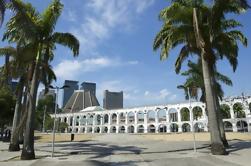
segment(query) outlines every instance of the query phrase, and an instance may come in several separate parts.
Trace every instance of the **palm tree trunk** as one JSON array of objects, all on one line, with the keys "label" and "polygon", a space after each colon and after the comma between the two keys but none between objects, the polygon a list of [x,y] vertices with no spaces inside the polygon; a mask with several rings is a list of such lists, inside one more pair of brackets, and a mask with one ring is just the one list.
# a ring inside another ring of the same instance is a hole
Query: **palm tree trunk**
[{"label": "palm tree trunk", "polygon": [[23,101],[21,115],[21,119],[18,127],[19,137],[19,143],[22,144],[23,144],[24,138],[24,134],[25,124],[27,117],[28,104],[27,100],[28,96],[28,87],[27,84],[25,89]]},{"label": "palm tree trunk", "polygon": [[220,110],[221,112],[220,107],[219,100],[217,100],[217,108],[218,112],[217,110],[218,116],[218,120],[219,126],[221,137],[223,144],[225,147],[229,147],[228,141],[227,141],[225,133],[224,124],[222,118],[223,120],[222,116],[222,112],[221,114]]},{"label": "palm tree trunk", "polygon": [[6,74],[5,72],[6,76],[6,83],[5,81],[6,85],[11,86],[10,82],[11,84],[11,79],[9,73],[9,62],[10,56],[8,55],[5,56],[5,60]]},{"label": "palm tree trunk", "polygon": [[17,97],[15,108],[14,117],[13,119],[12,132],[9,148],[9,151],[18,151],[20,150],[19,143],[19,133],[17,129],[18,124],[20,120],[21,113],[22,107],[21,103],[22,103],[23,92],[24,86],[24,78],[23,75],[20,79],[19,83],[19,87]]},{"label": "palm tree trunk", "polygon": [[217,114],[217,98],[216,94],[214,90],[214,85],[213,72],[212,67],[206,58],[207,56],[205,48],[205,42],[200,33],[199,28],[197,14],[196,8],[194,8],[193,11],[193,15],[194,29],[197,46],[201,51],[202,68],[206,94],[206,103],[208,111],[208,117],[210,130],[211,140],[211,153],[214,155],[222,155],[226,154],[225,148],[222,141],[220,132]]},{"label": "palm tree trunk", "polygon": [[39,72],[39,64],[38,64],[40,53],[38,53],[38,55],[37,62],[36,62],[33,75],[31,85],[29,97],[28,112],[26,125],[25,129],[24,140],[23,149],[21,155],[21,160],[26,160],[35,159],[34,144],[34,127],[35,111],[36,101],[38,85],[39,85],[39,76],[38,78]]}]

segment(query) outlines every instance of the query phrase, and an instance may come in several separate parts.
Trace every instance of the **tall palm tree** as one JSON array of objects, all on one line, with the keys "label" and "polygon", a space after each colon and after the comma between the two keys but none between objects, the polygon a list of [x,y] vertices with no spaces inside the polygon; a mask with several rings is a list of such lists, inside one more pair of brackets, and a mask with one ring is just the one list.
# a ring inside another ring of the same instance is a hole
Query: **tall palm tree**
[{"label": "tall palm tree", "polygon": [[[35,66],[33,71],[30,89],[29,92],[29,103],[27,120],[25,133],[24,138],[24,145],[21,156],[21,159],[35,159],[34,144],[34,115],[36,100],[38,86],[40,82],[40,78],[41,66],[45,63],[49,63],[50,60],[52,60],[54,55],[53,52],[56,49],[55,44],[60,44],[69,48],[72,50],[74,56],[77,56],[79,52],[79,42],[76,37],[69,33],[64,33],[54,32],[55,27],[58,19],[61,14],[63,7],[59,0],[54,0],[42,14],[40,14],[29,4],[25,4],[19,1],[17,5],[20,8],[24,7],[23,9],[24,13],[19,13],[17,12],[15,16],[13,16],[7,25],[7,31],[5,34],[4,38],[15,42],[20,41],[24,41],[28,43],[34,50],[35,59],[34,62]],[[25,14],[25,20],[23,20],[23,14]],[[18,29],[19,33],[15,33]]]},{"label": "tall palm tree", "polygon": [[204,4],[203,0],[194,1],[196,0],[173,0],[173,3],[168,7],[162,10],[160,14],[160,18],[164,23],[163,27],[157,35],[154,42],[154,51],[161,47],[161,58],[162,60],[167,58],[170,50],[178,45],[183,45],[175,64],[176,68],[176,72],[179,72],[182,62],[187,59],[189,55],[196,54],[201,57],[206,96],[206,101],[209,117],[209,124],[211,136],[211,151],[213,155],[226,154],[226,152],[220,136],[220,132],[217,114],[218,109],[217,104],[218,99],[214,90],[215,88],[215,80],[214,73],[216,60],[220,58],[226,57],[235,70],[238,63],[238,47],[237,40],[241,41],[245,46],[247,44],[247,40],[241,32],[233,29],[241,25],[233,19],[226,19],[225,17],[226,13],[232,12],[237,13],[248,8],[247,3],[239,3],[244,0],[227,2],[224,0],[217,0],[211,7]]},{"label": "tall palm tree", "polygon": [[[199,97],[199,90],[201,93],[200,101],[204,103],[206,102],[205,97],[206,96],[205,91],[203,75],[202,68],[201,60],[199,59],[197,64],[190,61],[189,60],[188,65],[189,69],[186,71],[181,73],[181,75],[186,76],[187,76],[186,82],[182,85],[179,85],[178,88],[183,89],[185,92],[186,98],[188,98],[188,91],[189,89],[190,96],[193,98],[198,99]],[[220,82],[230,86],[232,86],[232,81],[226,76],[216,71],[214,71],[215,78],[216,80],[215,84],[215,88],[217,96],[221,101],[223,99],[224,93],[222,88]],[[222,140],[225,147],[228,147],[228,143],[226,138],[225,133],[223,122],[221,116],[222,118],[222,113],[220,113],[218,118],[221,135]]]},{"label": "tall palm tree", "polygon": [[[187,77],[185,82],[181,85],[177,86],[177,88],[182,89],[184,90],[185,94],[185,98],[188,99],[188,89],[191,97],[197,100],[199,99],[200,101],[205,103],[206,102],[205,97],[206,96],[205,91],[203,76],[201,60],[199,58],[198,63],[191,62],[193,61],[188,61],[187,67],[188,65],[188,70],[181,73],[182,76],[186,76]],[[224,75],[216,71],[215,70],[214,76],[215,74],[216,82],[216,89],[217,95],[220,100],[222,100],[224,95],[224,92],[221,86],[220,82],[225,84],[229,86],[232,86],[232,82],[231,79]],[[199,94],[201,94],[200,98],[199,95]]]}]

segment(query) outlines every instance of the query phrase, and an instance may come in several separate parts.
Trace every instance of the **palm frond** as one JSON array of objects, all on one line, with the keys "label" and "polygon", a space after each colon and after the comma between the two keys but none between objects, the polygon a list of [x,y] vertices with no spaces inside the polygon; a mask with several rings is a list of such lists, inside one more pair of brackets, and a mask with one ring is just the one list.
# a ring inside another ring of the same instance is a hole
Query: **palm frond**
[{"label": "palm frond", "polygon": [[44,35],[48,36],[54,31],[56,23],[57,23],[58,19],[62,13],[63,5],[60,1],[61,0],[53,0],[53,1],[46,9],[43,13],[42,16],[42,22]]},{"label": "palm frond", "polygon": [[75,36],[70,33],[61,33],[57,32],[52,35],[52,41],[54,41],[56,43],[60,44],[69,48],[73,51],[73,55],[76,56],[79,54],[79,47],[80,45],[78,40]]}]

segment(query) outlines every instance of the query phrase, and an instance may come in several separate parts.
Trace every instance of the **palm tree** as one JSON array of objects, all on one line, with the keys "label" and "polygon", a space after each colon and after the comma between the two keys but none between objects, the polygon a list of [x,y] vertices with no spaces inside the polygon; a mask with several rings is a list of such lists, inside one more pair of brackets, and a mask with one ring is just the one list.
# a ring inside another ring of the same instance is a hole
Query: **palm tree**
[{"label": "palm tree", "polygon": [[6,8],[6,4],[5,0],[0,0],[0,22],[1,24],[0,25],[2,25],[4,19],[4,15]]},{"label": "palm tree", "polygon": [[218,107],[217,105],[218,99],[214,90],[215,88],[215,79],[214,75],[215,67],[215,62],[220,58],[226,57],[235,70],[238,63],[238,47],[237,40],[241,41],[245,46],[247,44],[247,40],[241,32],[233,29],[241,25],[239,23],[232,19],[227,20],[224,15],[231,12],[240,13],[240,11],[248,8],[247,3],[241,3],[238,0],[229,2],[222,0],[215,1],[213,5],[209,7],[205,5],[202,0],[198,1],[190,0],[173,0],[173,3],[168,7],[162,10],[160,14],[160,18],[164,23],[163,27],[157,35],[154,42],[154,51],[161,47],[161,60],[168,58],[169,50],[179,45],[183,45],[175,64],[176,68],[176,72],[179,72],[182,62],[187,59],[188,56],[192,54],[196,54],[200,56],[202,61],[202,65],[206,96],[206,104],[208,109],[211,138],[211,151],[213,155],[226,154],[226,152],[220,136],[219,121],[218,123],[217,113]]},{"label": "palm tree", "polygon": [[[203,75],[202,68],[201,60],[199,59],[197,64],[190,61],[189,60],[188,65],[189,69],[186,71],[181,73],[181,75],[186,76],[188,77],[185,82],[184,85],[179,85],[178,88],[185,90],[186,98],[188,98],[188,91],[189,89],[190,96],[193,98],[198,99],[199,92],[200,90],[201,94],[200,101],[204,103],[206,102],[205,97],[206,96],[205,91]],[[214,74],[216,79],[215,86],[217,88],[215,88],[217,96],[221,101],[223,99],[224,93],[221,86],[219,82],[225,83],[227,85],[232,86],[232,81],[226,76],[216,71],[213,72],[215,72]],[[218,119],[221,135],[222,140],[225,147],[228,147],[228,143],[226,138],[225,133],[223,122],[221,116],[222,118],[222,114],[223,113],[219,114]]]},{"label": "palm tree", "polygon": [[[199,58],[198,63],[191,62],[193,61],[188,61],[187,67],[188,65],[188,70],[181,73],[182,76],[186,76],[187,77],[185,83],[182,85],[177,86],[177,88],[182,89],[184,90],[185,94],[185,98],[188,99],[188,88],[191,98],[198,100],[198,97],[200,101],[205,103],[206,102],[205,97],[206,96],[205,91],[203,76],[201,60]],[[215,70],[214,76],[215,74],[216,82],[216,90],[218,98],[221,100],[223,99],[224,93],[222,88],[220,82],[225,84],[229,86],[232,86],[232,81],[226,76],[216,71]],[[199,91],[201,92],[201,96],[199,98]]]},{"label": "palm tree", "polygon": [[[7,25],[7,30],[5,34],[4,38],[14,42],[21,41],[25,41],[28,46],[30,45],[34,50],[34,54],[35,58],[34,62],[34,66],[29,93],[29,103],[27,120],[25,133],[24,138],[24,145],[21,156],[21,159],[35,159],[34,146],[34,115],[36,100],[37,91],[40,80],[40,76],[41,68],[39,68],[45,64],[43,63],[48,63],[52,60],[54,55],[53,52],[56,49],[55,44],[60,44],[64,46],[68,47],[73,51],[73,55],[77,56],[79,52],[79,43],[75,36],[69,33],[64,33],[54,32],[55,26],[59,17],[61,14],[63,6],[59,0],[54,0],[44,12],[40,14],[29,4],[25,4],[19,1],[16,5],[20,8],[24,7],[23,8],[24,13],[19,13],[17,12],[15,16],[13,16]],[[25,14],[25,20],[22,19]],[[15,33],[18,29],[19,33]]]}]

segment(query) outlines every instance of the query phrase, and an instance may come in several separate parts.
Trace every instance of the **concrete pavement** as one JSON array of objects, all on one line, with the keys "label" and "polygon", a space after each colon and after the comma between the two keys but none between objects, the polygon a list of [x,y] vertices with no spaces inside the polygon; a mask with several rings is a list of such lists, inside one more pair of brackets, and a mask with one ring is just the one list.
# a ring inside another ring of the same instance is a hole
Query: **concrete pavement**
[{"label": "concrete pavement", "polygon": [[8,145],[4,143],[0,143],[0,149],[1,153],[0,158],[0,166],[11,166],[9,165],[18,166],[20,165],[25,166],[34,166],[51,165],[55,166],[74,165],[78,166],[83,165],[97,166],[102,165],[117,166],[115,165],[146,166],[166,165],[179,166],[211,166],[215,165],[226,166],[249,166],[251,162],[250,154],[251,154],[251,142],[231,141],[232,148],[228,149],[231,153],[227,156],[214,156],[210,155],[207,142],[197,142],[197,145],[200,149],[195,153],[191,150],[193,146],[193,142],[186,142],[188,141],[179,142],[153,141],[148,139],[144,139],[141,135],[115,134],[110,134],[108,135],[96,135],[93,139],[80,142],[68,142],[56,143],[55,152],[56,157],[54,158],[49,157],[51,154],[51,144],[43,143],[36,144],[36,155],[38,159],[30,161],[20,161],[18,158],[20,152],[9,153],[7,150]]}]

